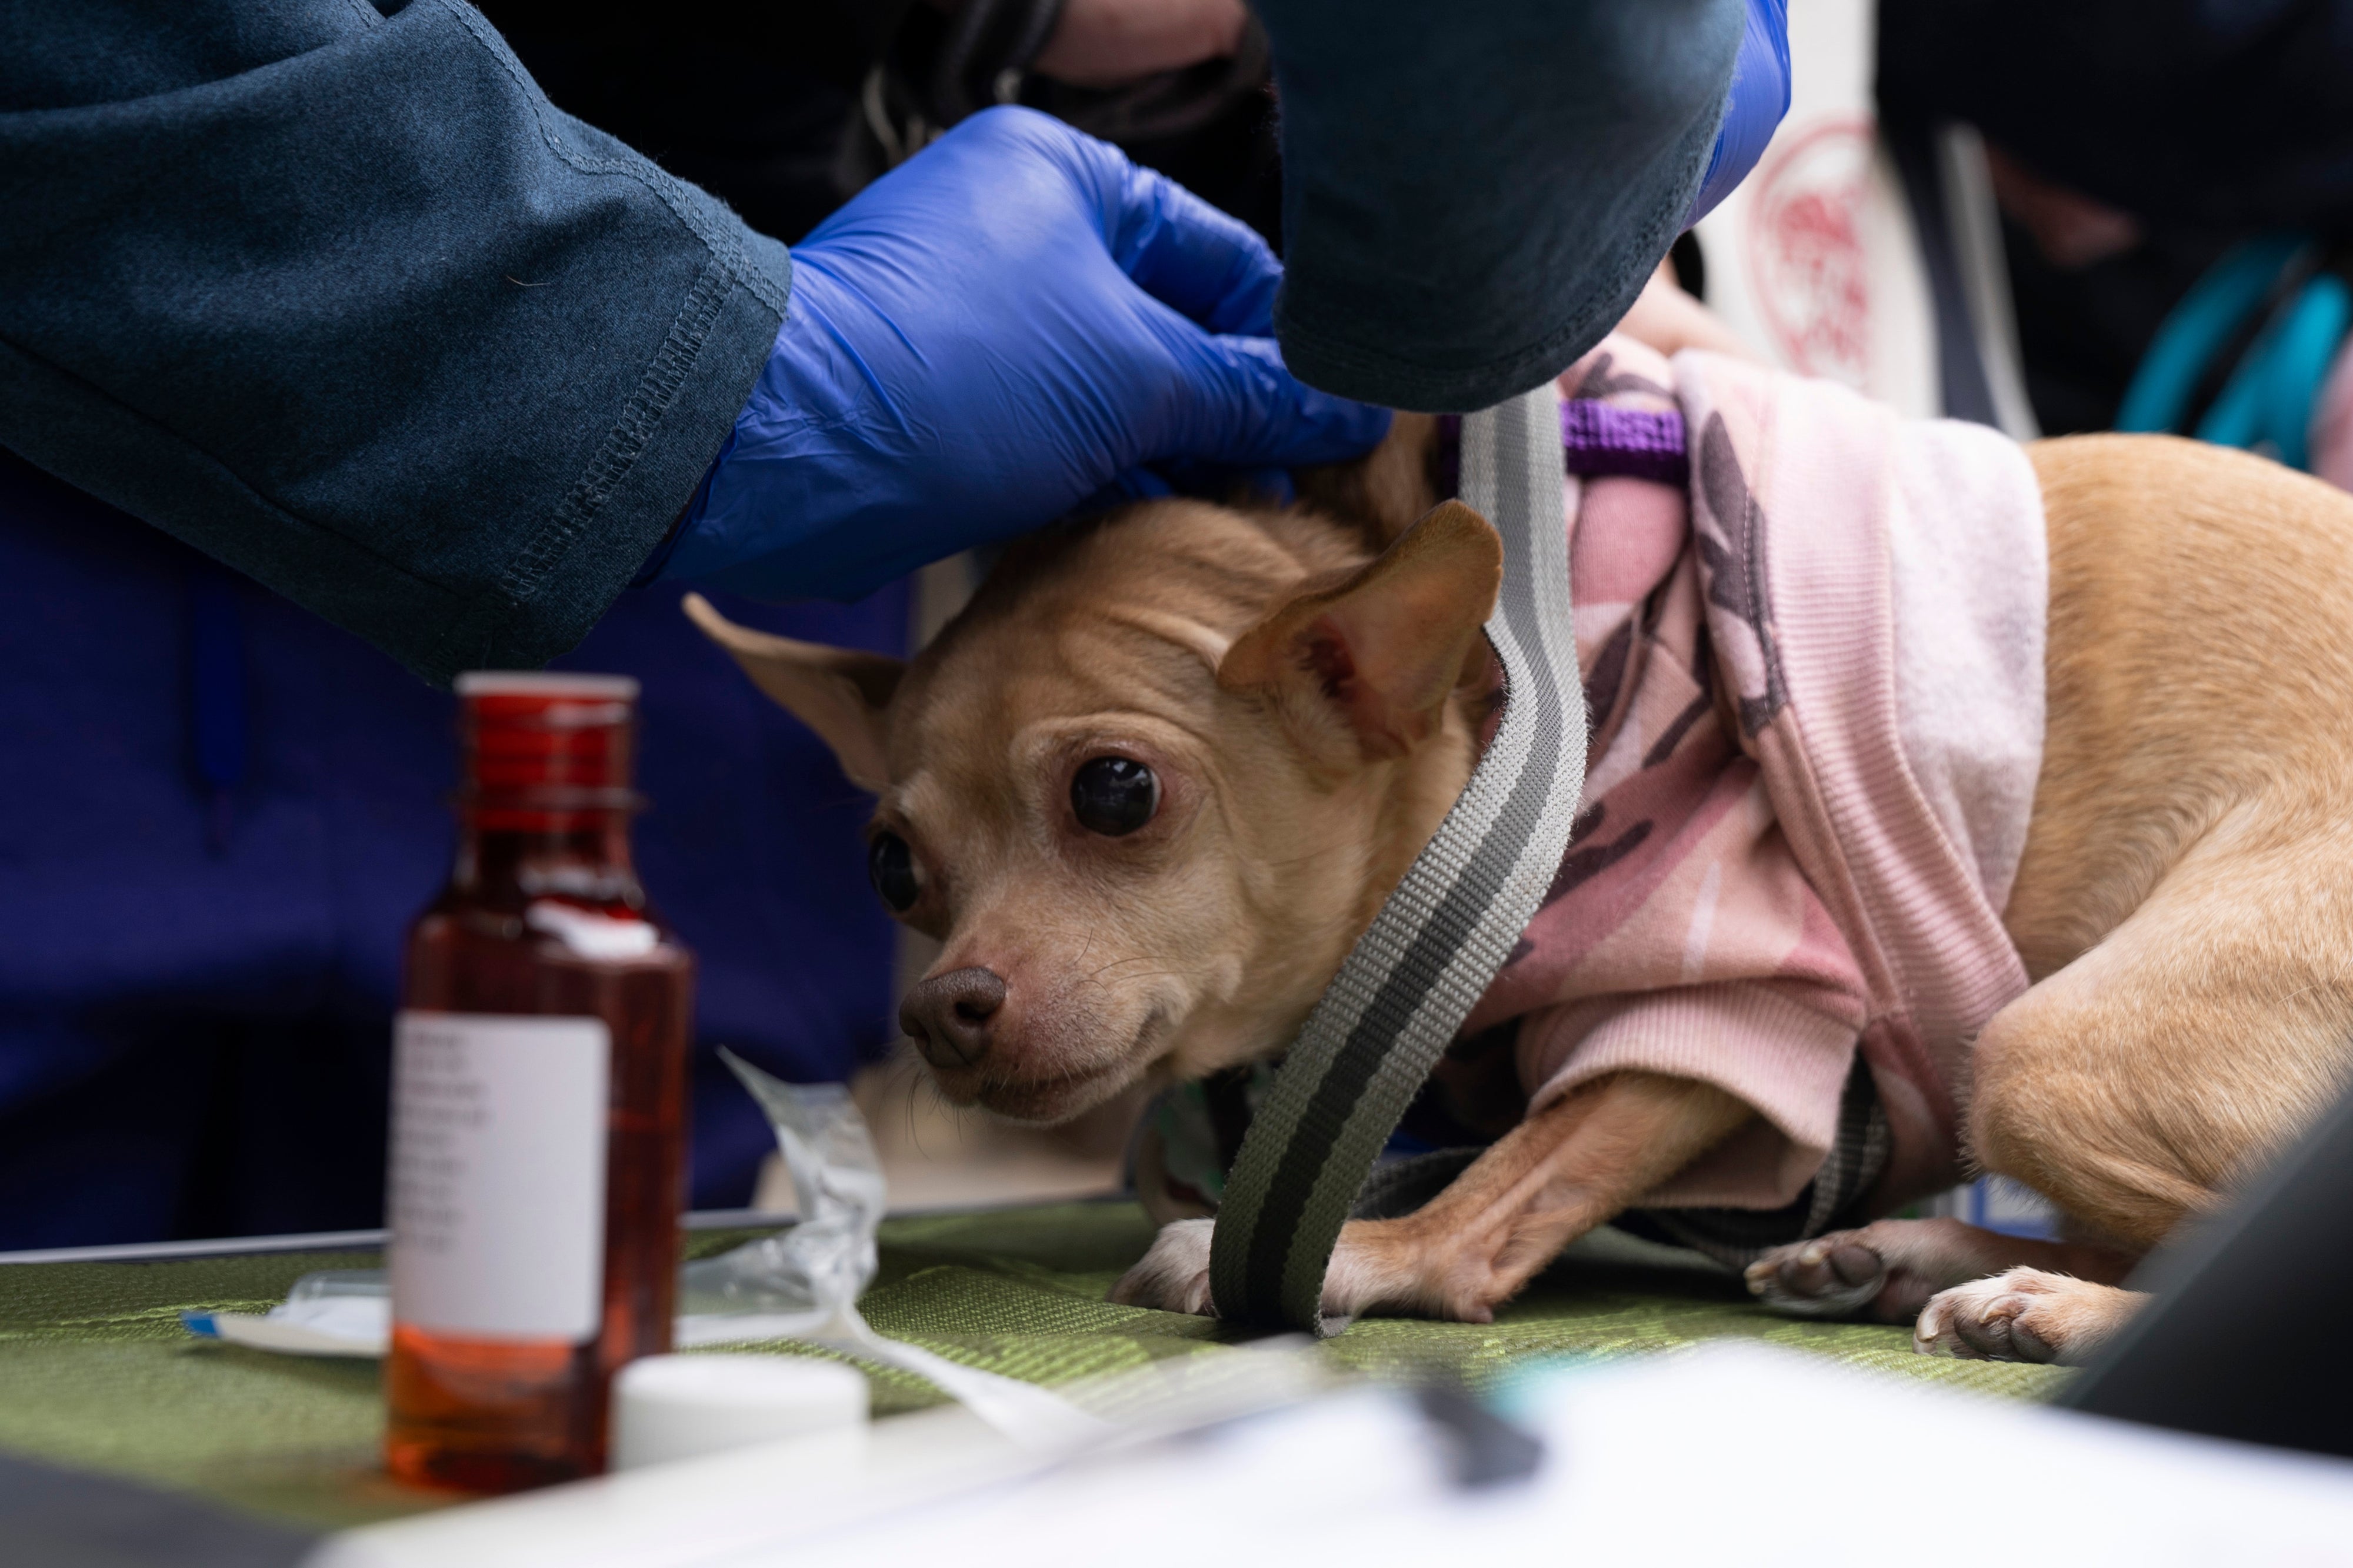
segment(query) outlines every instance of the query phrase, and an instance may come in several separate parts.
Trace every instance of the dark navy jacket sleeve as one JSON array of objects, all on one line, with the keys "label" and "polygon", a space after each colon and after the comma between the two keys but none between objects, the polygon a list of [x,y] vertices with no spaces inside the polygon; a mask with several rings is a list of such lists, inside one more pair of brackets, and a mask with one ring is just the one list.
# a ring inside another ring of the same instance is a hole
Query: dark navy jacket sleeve
[{"label": "dark navy jacket sleeve", "polygon": [[1677,236],[1697,190],[1722,116],[1745,16],[1741,0],[1257,0],[1273,47],[1282,112],[1286,278],[1275,311],[1287,366],[1309,384],[1368,401],[1439,413],[1474,410],[1538,384],[1566,367],[1617,322]]},{"label": "dark navy jacket sleeve", "polygon": [[384,0],[387,16],[360,0],[0,0],[0,443],[366,637],[436,682],[470,666],[534,667],[578,642],[662,538],[729,434],[782,320],[791,271],[785,248],[614,140],[553,109],[480,15],[457,0]]}]

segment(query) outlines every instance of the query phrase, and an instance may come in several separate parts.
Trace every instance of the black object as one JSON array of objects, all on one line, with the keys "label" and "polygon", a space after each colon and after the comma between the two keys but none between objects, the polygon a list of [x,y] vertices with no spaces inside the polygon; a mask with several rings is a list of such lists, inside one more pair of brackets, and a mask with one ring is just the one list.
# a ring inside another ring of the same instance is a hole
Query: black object
[{"label": "black object", "polygon": [[1545,1458],[1546,1446],[1538,1436],[1496,1415],[1457,1382],[1434,1379],[1416,1386],[1416,1401],[1423,1415],[1442,1436],[1452,1454],[1455,1483],[1465,1490],[1525,1482],[1535,1475]]},{"label": "black object", "polygon": [[2312,1132],[2232,1207],[2148,1259],[2129,1283],[2156,1297],[2060,1400],[2074,1409],[2194,1433],[2353,1458],[2353,1372],[2348,1370],[2342,1323],[2353,1289],[2353,1093],[2347,1094]]},{"label": "black object", "polygon": [[2063,267],[2048,258],[2026,227],[2004,216],[2004,249],[2028,395],[2042,434],[2049,436],[2112,429],[2122,397],[2158,327],[2191,286],[2245,235],[2236,231],[2156,227],[2133,249],[2084,267]]},{"label": "black object", "polygon": [[1155,776],[1146,765],[1124,756],[1103,756],[1085,762],[1077,771],[1071,787],[1072,808],[1078,822],[1091,832],[1108,837],[1123,837],[1145,826],[1156,813],[1160,789]]},{"label": "black object", "polygon": [[556,106],[619,138],[670,172],[722,197],[754,228],[792,243],[847,199],[868,178],[843,168],[843,142],[858,118],[860,85],[913,5],[913,0],[672,0],[652,6],[628,0],[488,0],[480,7]]},{"label": "black object", "polygon": [[886,832],[877,835],[869,849],[869,879],[882,900],[892,910],[903,912],[912,907],[920,894],[920,884],[913,863],[911,848],[901,836]]},{"label": "black object", "polygon": [[1022,73],[1045,45],[1060,16],[1062,0],[965,0],[945,26],[944,39],[932,65],[930,99],[937,122],[949,125],[994,104],[1013,101],[1018,97]]},{"label": "black object", "polygon": [[679,0],[653,8],[624,0],[484,0],[481,8],[554,102],[723,199],[754,228],[793,243],[853,195],[946,126],[1010,95],[1120,147],[1278,242],[1280,191],[1270,58],[1263,31],[1251,23],[1234,55],[1111,89],[1082,89],[1054,81],[1025,68],[1050,34],[1061,0],[974,0],[950,14],[913,0]]},{"label": "black object", "polygon": [[2246,230],[2278,227],[2344,233],[2353,219],[2353,0],[1880,0],[1877,10],[1878,95],[1883,107],[1929,121],[1962,120],[2041,176],[2160,226]]},{"label": "black object", "polygon": [[1704,304],[1706,298],[1706,274],[1704,255],[1694,232],[1686,231],[1678,237],[1669,252],[1669,258],[1678,287]]},{"label": "black object", "polygon": [[316,1545],[316,1535],[229,1514],[180,1496],[135,1484],[0,1456],[0,1560],[16,1568],[292,1568]]},{"label": "black object", "polygon": [[[1155,74],[1115,87],[1090,88],[1070,85],[1032,71],[1019,71],[1018,84],[1002,75],[993,92],[1013,86],[1018,102],[1053,115],[1090,134],[1113,142],[1143,165],[1156,170],[1217,206],[1250,224],[1280,250],[1281,188],[1270,54],[1263,31],[1254,20],[1245,26],[1234,55]],[[915,110],[935,125],[952,123],[970,108],[939,96],[937,55],[927,55],[923,42],[929,21],[919,7],[884,64],[883,103]],[[916,91],[915,84],[929,81],[931,91]]]},{"label": "black object", "polygon": [[[2034,175],[2129,214],[2144,231],[2138,245],[2087,265],[2052,261],[2021,224],[2004,216],[2002,237],[2027,394],[2043,435],[2107,429],[2150,339],[2183,294],[2237,241],[2282,228],[2336,237],[2353,230],[2353,0],[1878,0],[1876,46],[1878,107],[1919,221],[1936,296],[1947,414],[1980,419],[1968,388],[1976,351],[1953,331],[1955,306],[1938,255],[1941,210],[1921,195],[1938,186],[1923,128],[1955,121],[1978,127],[1990,145]],[[2237,352],[2217,356],[2220,375],[2237,365]]]},{"label": "black object", "polygon": [[1962,285],[1957,245],[1950,223],[1946,183],[1936,162],[1933,128],[1919,120],[1890,116],[1883,119],[1883,132],[1905,192],[1934,306],[1941,410],[1946,416],[1999,427],[1989,380],[1978,349],[1971,311]]},{"label": "black object", "polygon": [[[2084,266],[2062,266],[2049,259],[2024,226],[2002,215],[2002,248],[2027,398],[2042,435],[2110,429],[2126,387],[2160,324],[2191,286],[2243,236],[2231,231],[2158,226],[2127,252]],[[1936,127],[1901,105],[1882,103],[1882,130],[1904,187],[1933,302],[1942,413],[1948,416],[2000,426],[1950,217],[1948,184],[1936,152]],[[2187,427],[2194,425],[2246,346],[2242,341],[2218,357],[2211,384],[2201,388]],[[2270,319],[2269,309],[2254,312],[2245,331],[2249,339]]]}]

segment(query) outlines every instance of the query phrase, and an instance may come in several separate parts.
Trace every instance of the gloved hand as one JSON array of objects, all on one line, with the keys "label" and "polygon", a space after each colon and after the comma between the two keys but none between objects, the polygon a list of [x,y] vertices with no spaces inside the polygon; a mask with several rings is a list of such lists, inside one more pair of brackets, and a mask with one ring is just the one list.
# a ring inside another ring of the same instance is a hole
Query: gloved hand
[{"label": "gloved hand", "polygon": [[1043,115],[1008,107],[974,116],[843,207],[796,248],[786,321],[732,437],[683,522],[660,577],[699,581],[763,597],[855,597],[922,563],[1047,521],[1145,464],[1185,461],[1252,469],[1337,461],[1364,453],[1387,431],[1388,413],[1310,390],[1288,375],[1272,339],[1270,310],[1281,268],[1258,235],[1106,145]]},{"label": "gloved hand", "polygon": [[1746,0],[1744,26],[1724,112],[1710,159],[1684,226],[1692,227],[1709,214],[1755,167],[1788,109],[1792,87],[1788,35],[1787,0]]}]

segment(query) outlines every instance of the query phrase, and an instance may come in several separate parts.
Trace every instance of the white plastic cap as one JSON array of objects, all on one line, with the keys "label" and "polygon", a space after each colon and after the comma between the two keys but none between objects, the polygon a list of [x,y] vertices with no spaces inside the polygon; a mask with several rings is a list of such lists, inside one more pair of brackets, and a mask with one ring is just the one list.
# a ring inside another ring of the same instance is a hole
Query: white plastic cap
[{"label": "white plastic cap", "polygon": [[614,1384],[612,1466],[619,1470],[699,1456],[760,1442],[837,1429],[862,1428],[870,1414],[867,1379],[847,1365],[793,1355],[701,1353],[657,1355],[624,1366]]},{"label": "white plastic cap", "polygon": [[461,673],[455,678],[454,689],[459,696],[512,695],[601,700],[635,700],[639,693],[639,683],[634,677],[539,671],[476,670]]}]

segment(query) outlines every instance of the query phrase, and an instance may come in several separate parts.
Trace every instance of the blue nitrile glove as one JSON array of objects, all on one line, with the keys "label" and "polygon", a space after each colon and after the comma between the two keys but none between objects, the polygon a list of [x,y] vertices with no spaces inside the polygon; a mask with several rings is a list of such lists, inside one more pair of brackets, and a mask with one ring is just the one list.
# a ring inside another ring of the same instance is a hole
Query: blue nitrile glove
[{"label": "blue nitrile glove", "polygon": [[795,248],[791,299],[771,357],[659,574],[767,597],[855,597],[925,562],[1045,522],[1115,483],[1136,494],[1155,488],[1134,471],[1156,462],[1255,468],[1338,461],[1366,452],[1387,431],[1388,413],[1313,391],[1290,377],[1272,340],[1270,310],[1281,268],[1258,235],[1107,145],[1038,112],[1004,107],[972,117],[850,202]]},{"label": "blue nitrile glove", "polygon": [[1788,37],[1787,0],[1746,0],[1746,19],[1723,117],[1705,173],[1684,227],[1689,228],[1704,217],[1756,167],[1790,103],[1791,76]]}]

